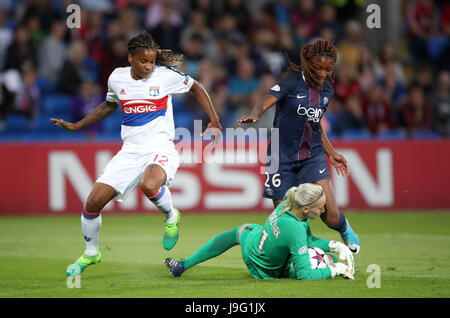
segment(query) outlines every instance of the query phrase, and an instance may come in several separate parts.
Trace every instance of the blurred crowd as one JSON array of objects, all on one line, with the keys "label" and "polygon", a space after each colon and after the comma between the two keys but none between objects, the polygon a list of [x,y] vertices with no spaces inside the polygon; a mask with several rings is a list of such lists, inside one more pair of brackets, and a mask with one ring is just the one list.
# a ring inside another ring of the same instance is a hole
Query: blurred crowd
[{"label": "blurred crowd", "polygon": [[[4,139],[25,138],[30,139],[75,138],[95,140],[119,138],[121,115],[119,110],[108,118],[78,134],[70,134],[50,126],[49,117],[60,117],[73,122],[82,118],[104,100],[110,73],[117,67],[128,66],[127,40],[146,29],[161,47],[182,55],[182,63],[177,67],[202,83],[210,95],[224,127],[236,127],[236,120],[251,111],[252,106],[283,76],[288,60],[300,65],[299,51],[303,45],[319,38],[331,39],[338,49],[338,58],[333,83],[335,94],[324,117],[324,125],[329,137],[350,138],[439,138],[450,136],[450,4],[443,0],[420,0],[402,1],[402,17],[404,22],[399,43],[383,42],[376,51],[371,49],[365,39],[361,14],[365,14],[365,0],[251,0],[88,0],[70,1],[48,0],[0,0],[0,135]],[[202,108],[188,93],[173,98],[175,125],[193,130],[194,119],[208,120]],[[67,23],[74,11],[65,10],[72,2],[80,5],[80,28],[69,28]],[[270,109],[256,126],[271,128],[274,109]]]}]

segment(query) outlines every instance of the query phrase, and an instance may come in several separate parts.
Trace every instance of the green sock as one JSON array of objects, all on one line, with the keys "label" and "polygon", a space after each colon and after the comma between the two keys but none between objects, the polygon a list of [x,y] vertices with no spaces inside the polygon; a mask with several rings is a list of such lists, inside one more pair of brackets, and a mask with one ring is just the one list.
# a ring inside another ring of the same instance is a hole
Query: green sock
[{"label": "green sock", "polygon": [[216,236],[210,240],[196,251],[193,255],[181,261],[181,265],[187,269],[197,264],[207,260],[215,257],[223,253],[230,248],[238,244],[239,244],[238,237],[238,228],[222,233]]}]

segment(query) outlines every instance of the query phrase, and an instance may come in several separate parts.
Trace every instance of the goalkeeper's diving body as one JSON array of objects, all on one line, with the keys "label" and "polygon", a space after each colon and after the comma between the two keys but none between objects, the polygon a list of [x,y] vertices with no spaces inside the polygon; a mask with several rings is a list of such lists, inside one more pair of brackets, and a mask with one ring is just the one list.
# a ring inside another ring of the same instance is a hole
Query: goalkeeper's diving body
[{"label": "goalkeeper's diving body", "polygon": [[[165,263],[173,277],[179,277],[187,270],[195,265],[220,255],[235,245],[241,245],[242,257],[252,277],[260,279],[289,278],[296,278],[300,280],[315,280],[326,279],[338,276],[353,279],[354,267],[353,255],[349,248],[342,243],[315,237],[311,234],[308,221],[318,218],[325,210],[326,197],[321,186],[313,183],[304,183],[287,191],[283,201],[272,212],[263,226],[256,224],[244,224],[214,237],[196,251],[192,256],[178,261],[170,258],[165,259]],[[317,247],[325,251],[338,253],[341,260],[346,260],[347,264],[336,262],[325,268],[312,270],[307,247]]]}]

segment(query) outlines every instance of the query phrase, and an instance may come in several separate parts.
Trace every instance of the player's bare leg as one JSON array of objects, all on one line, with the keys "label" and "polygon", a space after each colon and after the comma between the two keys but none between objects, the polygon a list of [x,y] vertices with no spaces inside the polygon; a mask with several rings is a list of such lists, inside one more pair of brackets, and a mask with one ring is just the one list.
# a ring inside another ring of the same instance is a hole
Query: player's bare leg
[{"label": "player's bare leg", "polygon": [[173,249],[179,237],[178,225],[180,218],[180,214],[178,210],[173,207],[170,189],[165,186],[167,176],[164,170],[160,165],[152,164],[147,166],[144,172],[140,185],[140,187],[143,192],[159,210],[165,214],[166,218],[165,225],[165,229],[163,241],[163,247],[167,250]]},{"label": "player's bare leg", "polygon": [[315,184],[319,184],[322,188],[326,196],[325,212],[321,214],[321,218],[324,223],[329,227],[339,232],[342,238],[354,254],[359,253],[360,247],[360,242],[358,237],[351,227],[348,221],[345,216],[338,208],[332,184],[330,179],[325,179],[314,182]]},{"label": "player's bare leg", "polygon": [[332,228],[336,228],[340,226],[339,225],[341,219],[337,205],[332,184],[330,179],[324,179],[313,183],[319,184],[322,188],[326,197],[326,203],[325,205],[326,209],[325,213],[321,214],[321,218],[325,224]]},{"label": "player's bare leg", "polygon": [[87,211],[92,214],[99,214],[105,205],[113,199],[117,194],[116,190],[112,187],[106,184],[102,183],[95,183],[94,186],[89,195],[86,202],[85,207]]},{"label": "player's bare leg", "polygon": [[95,264],[100,262],[102,257],[98,247],[98,235],[102,222],[101,211],[106,204],[114,198],[117,194],[116,190],[111,186],[101,183],[96,183],[90,193],[82,212],[81,221],[83,236],[85,240],[86,249],[82,256],[77,259],[74,263],[68,266],[65,273],[69,276],[73,276],[81,274],[87,266]]}]

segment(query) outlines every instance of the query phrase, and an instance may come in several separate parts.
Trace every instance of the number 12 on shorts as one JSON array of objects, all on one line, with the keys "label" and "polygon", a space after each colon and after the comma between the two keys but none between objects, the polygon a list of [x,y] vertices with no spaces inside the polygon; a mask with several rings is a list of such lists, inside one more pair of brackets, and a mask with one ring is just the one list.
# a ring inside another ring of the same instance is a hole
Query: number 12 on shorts
[{"label": "number 12 on shorts", "polygon": [[269,185],[270,180],[273,186],[273,187],[277,188],[281,186],[281,182],[280,175],[279,173],[274,174],[271,179],[270,176],[268,172],[266,172],[265,175],[265,187],[271,188],[270,183]]},{"label": "number 12 on shorts", "polygon": [[163,164],[168,162],[168,157],[164,155],[162,155],[156,154],[156,155],[153,160],[154,162],[158,162],[159,163],[163,166],[166,166]]}]

